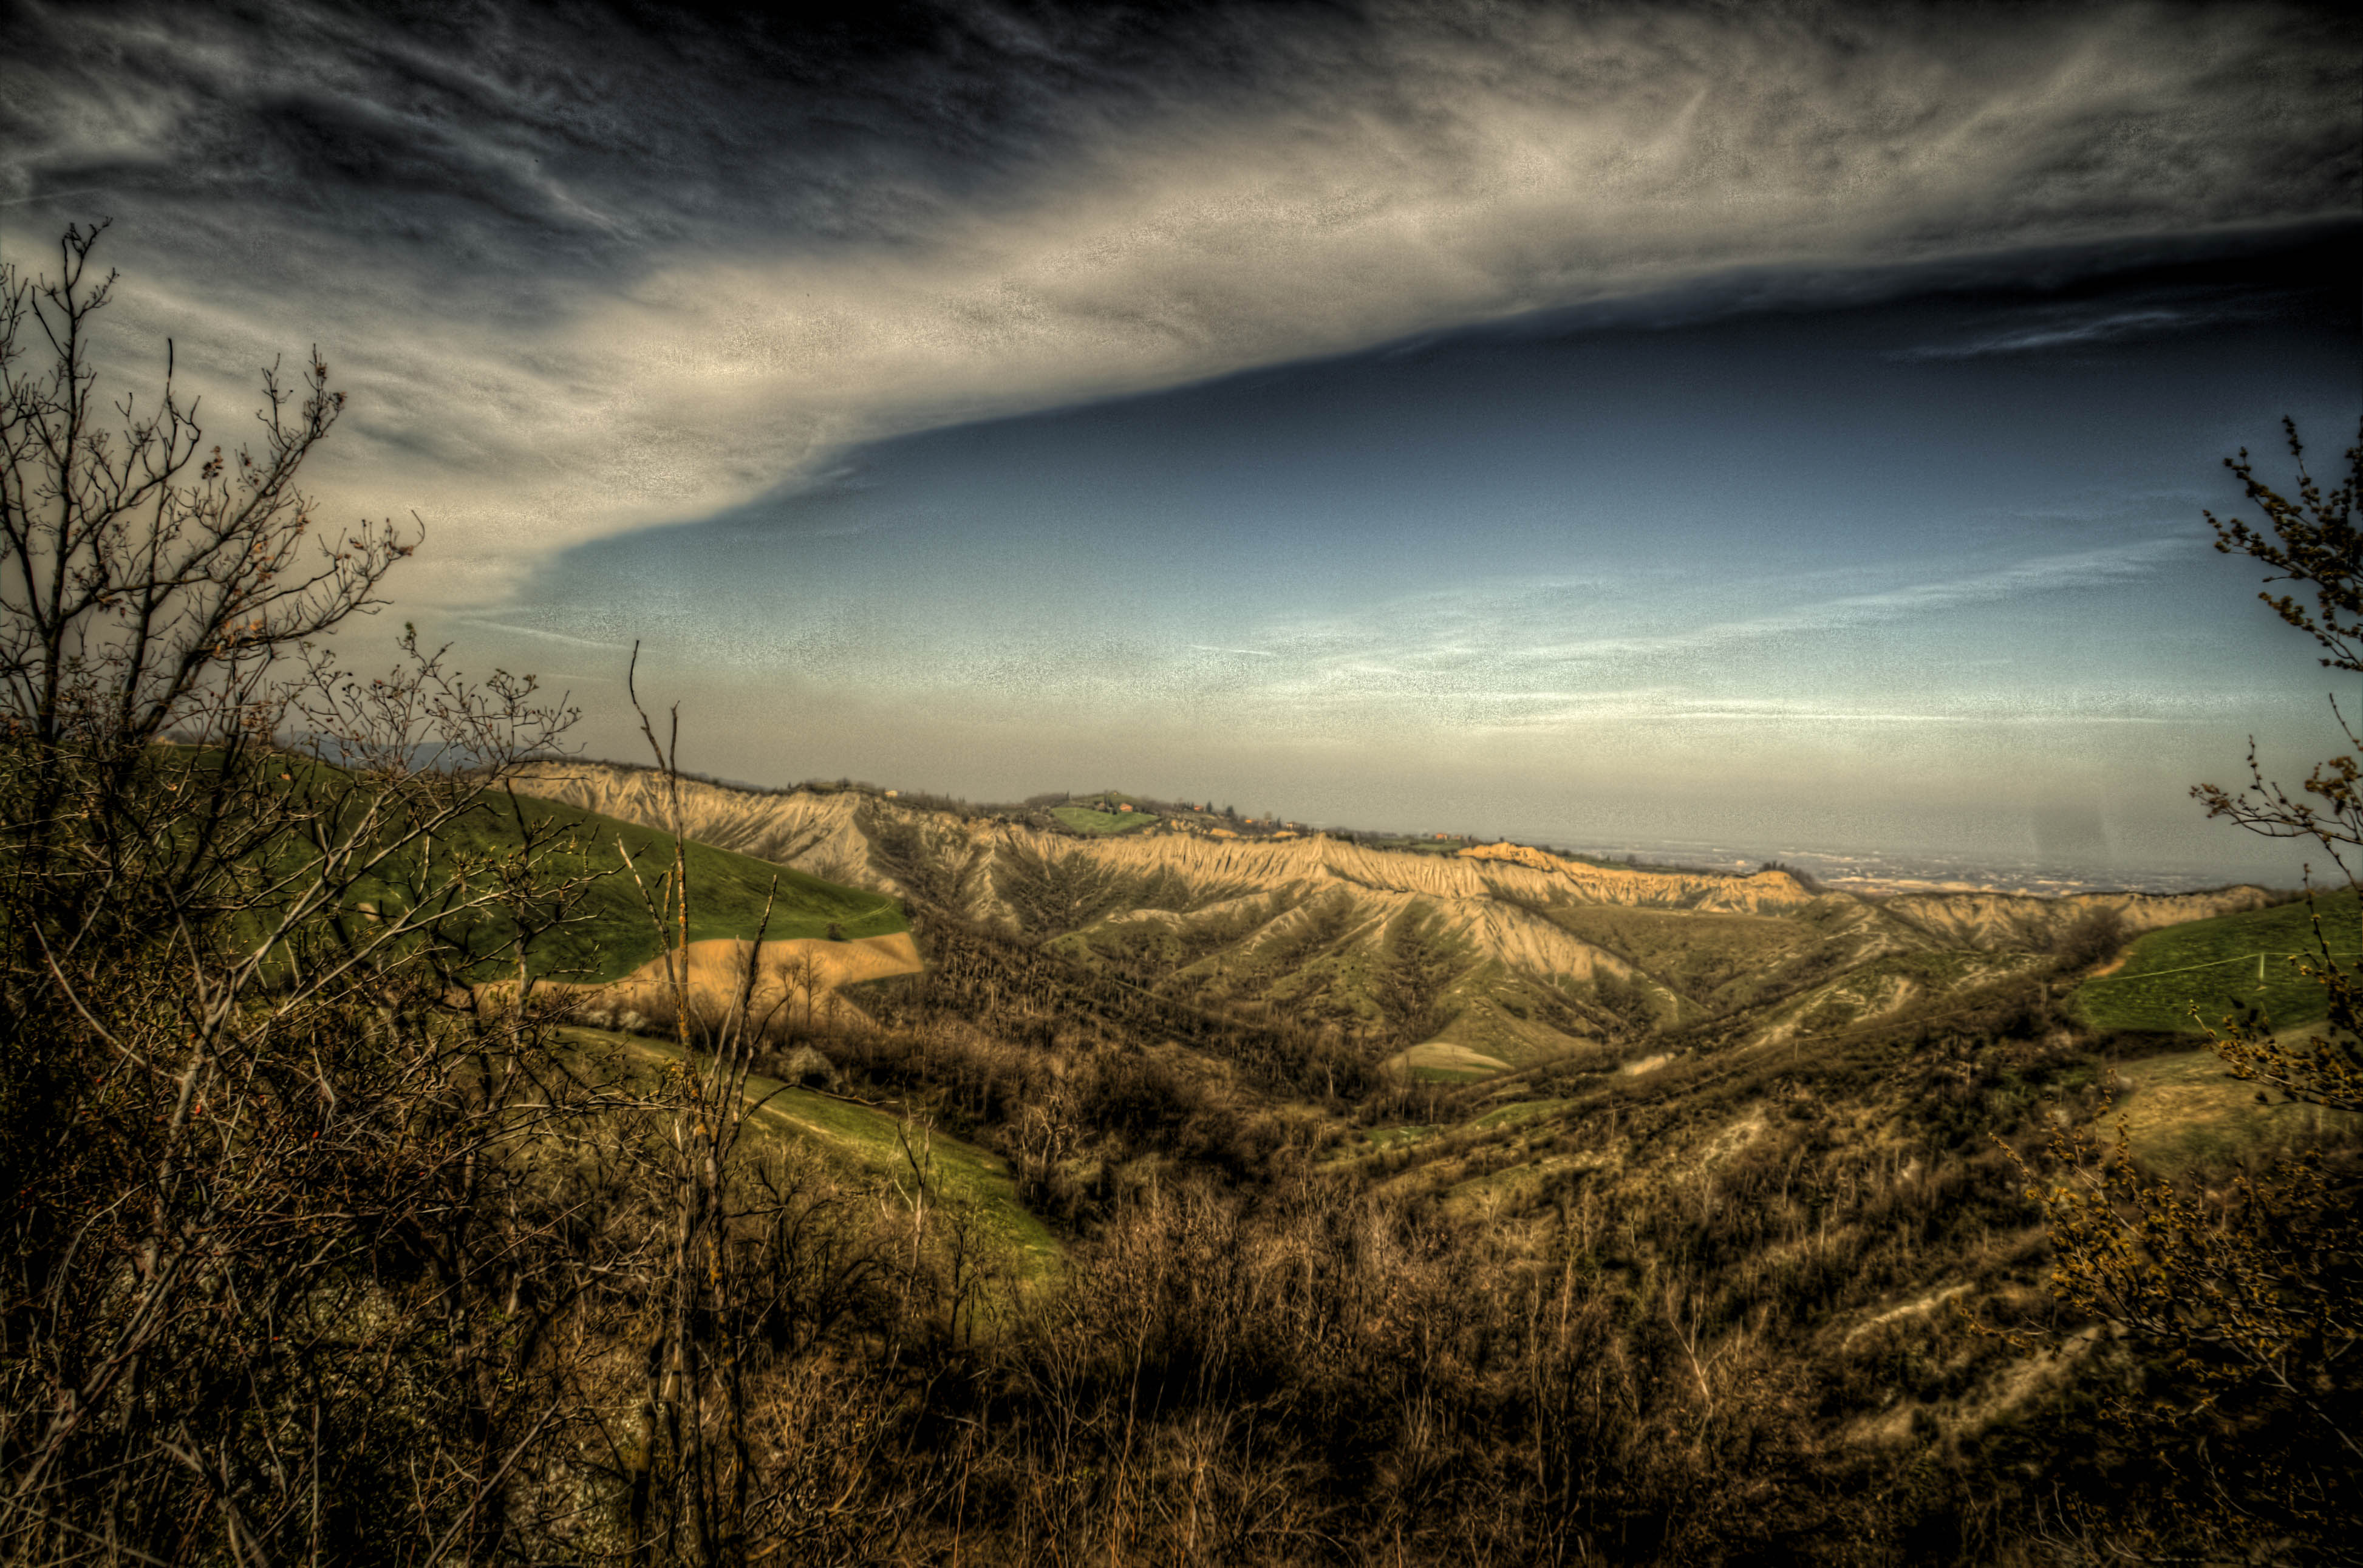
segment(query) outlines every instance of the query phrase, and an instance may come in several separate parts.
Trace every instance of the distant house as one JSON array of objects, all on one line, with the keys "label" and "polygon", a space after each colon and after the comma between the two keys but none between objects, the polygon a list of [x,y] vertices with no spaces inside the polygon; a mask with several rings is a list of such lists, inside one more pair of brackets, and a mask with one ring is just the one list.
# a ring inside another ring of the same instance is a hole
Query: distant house
[{"label": "distant house", "polygon": [[899,789],[888,788],[883,793],[885,798],[899,798]]},{"label": "distant house", "polygon": [[1117,805],[1116,810],[1121,813],[1130,813],[1134,811],[1134,806],[1127,803]]}]

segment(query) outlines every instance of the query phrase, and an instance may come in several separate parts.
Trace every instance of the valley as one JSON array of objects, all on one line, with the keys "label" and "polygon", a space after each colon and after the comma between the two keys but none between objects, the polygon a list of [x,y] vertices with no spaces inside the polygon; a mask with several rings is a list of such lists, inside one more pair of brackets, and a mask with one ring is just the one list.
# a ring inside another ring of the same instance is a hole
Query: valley
[{"label": "valley", "polygon": [[[2177,1017],[2126,1006],[2195,962],[2281,962],[2310,910],[2267,888],[2037,897],[1981,892],[1845,893],[1776,869],[1735,875],[1602,864],[1509,843],[1380,847],[1318,834],[1243,840],[910,802],[857,789],[758,792],[682,779],[681,827],[701,845],[890,902],[909,933],[748,944],[711,922],[687,957],[713,1017],[742,987],[758,1036],[749,1095],[771,1147],[809,1149],[848,1190],[907,1203],[892,1139],[938,1138],[1003,1278],[1049,1283],[969,1319],[970,1391],[1002,1424],[937,1453],[992,1495],[999,1541],[1164,1540],[1191,1496],[1242,1524],[1240,1561],[1358,1558],[1391,1540],[1422,1561],[1518,1551],[1540,1538],[1617,1561],[1722,1561],[1779,1540],[1788,1561],[2049,1561],[2025,1549],[2027,1511],[2171,1487],[2094,1405],[2147,1375],[2127,1342],[2056,1311],[2040,1184],[2123,1129],[2149,1169],[2206,1180],[2299,1146],[2357,1150],[2355,1116],[2257,1103]],[[613,983],[543,989],[580,1038],[648,1061],[674,1054],[656,969]],[[649,832],[671,820],[664,776],[611,763],[534,764],[518,791]],[[2305,994],[2261,996],[2300,1037]],[[1318,1523],[1283,1527],[1255,1497]]]},{"label": "valley", "polygon": [[[2191,1507],[2185,1481],[2116,1404],[2157,1385],[2156,1356],[2062,1294],[2061,1205],[2107,1181],[2184,1184],[2111,1198],[2110,1213],[2203,1214],[2209,1242],[2241,1222],[2251,1172],[2349,1173],[2363,1153],[2363,1115],[2258,1096],[2197,1033],[2190,1004],[2239,1009],[2298,1051],[2326,1004],[2290,962],[2314,932],[2347,942],[2355,906],[2246,885],[2191,893],[1847,892],[1797,873],[1618,864],[1502,840],[1364,839],[1105,796],[992,809],[848,785],[757,792],[618,764],[520,758],[501,775],[360,771],[150,746],[135,784],[164,821],[242,766],[262,837],[227,840],[214,886],[326,890],[253,905],[223,949],[233,966],[274,910],[319,911],[250,984],[250,1076],[186,1111],[250,1256],[297,1279],[283,1299],[324,1325],[285,1363],[403,1369],[365,1407],[386,1422],[432,1411],[449,1510],[480,1495],[462,1444],[485,1430],[549,1469],[511,1492],[515,1530],[592,1561],[692,1518],[712,1477],[762,1472],[743,1516],[815,1562],[1999,1562],[2048,1568],[2056,1537],[2136,1499]],[[2209,1405],[2215,1479],[2259,1497],[2309,1460],[2262,1383],[2247,1382]],[[172,1018],[173,947],[151,944],[138,969],[88,960],[111,1029],[89,1036],[89,1093],[114,1093],[109,1038]],[[55,1131],[31,1178],[70,1194],[118,1149]],[[340,1253],[296,1256],[277,1239],[327,1227],[322,1206],[369,1216]],[[394,1496],[392,1449],[357,1450],[347,1496]],[[325,826],[376,819],[393,850],[344,859]],[[149,1074],[135,1131],[169,1126],[171,1083]],[[392,1325],[353,1351],[334,1336],[349,1321]]]}]

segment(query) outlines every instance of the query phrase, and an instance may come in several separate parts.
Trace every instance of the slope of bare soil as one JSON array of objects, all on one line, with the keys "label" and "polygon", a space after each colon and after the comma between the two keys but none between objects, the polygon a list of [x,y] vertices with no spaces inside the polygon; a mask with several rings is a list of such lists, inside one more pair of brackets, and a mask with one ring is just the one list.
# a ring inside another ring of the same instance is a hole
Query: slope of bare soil
[{"label": "slope of bare soil", "polygon": [[[727,938],[693,941],[682,951],[690,1005],[717,1017],[734,1007],[744,993],[753,1018],[810,1022],[848,1011],[843,989],[863,982],[920,973],[924,967],[916,944],[909,932],[839,941],[801,938],[756,943]],[[616,982],[602,984],[541,983],[536,992],[568,999],[581,1016],[603,1023],[636,1013],[644,1018],[670,1017],[675,991],[668,957],[659,956]],[[505,981],[475,987],[480,999],[513,996],[516,983]],[[755,970],[749,991],[750,961]]]}]

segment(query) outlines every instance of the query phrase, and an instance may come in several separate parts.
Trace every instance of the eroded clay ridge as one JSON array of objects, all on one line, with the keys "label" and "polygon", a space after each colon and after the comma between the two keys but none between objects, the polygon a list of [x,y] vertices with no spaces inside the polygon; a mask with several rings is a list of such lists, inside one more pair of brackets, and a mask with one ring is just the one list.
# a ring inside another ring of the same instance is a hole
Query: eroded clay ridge
[{"label": "eroded clay ridge", "polygon": [[[684,779],[679,786],[683,831],[691,838],[847,884],[907,895],[914,892],[873,840],[879,824],[893,824],[916,841],[918,851],[956,873],[968,914],[1004,917],[993,863],[1014,851],[1056,862],[1072,856],[1142,876],[1169,872],[1201,888],[1244,893],[1292,888],[1311,895],[1324,884],[1435,900],[1484,899],[1548,904],[1556,901],[1778,916],[1821,906],[1869,904],[1851,893],[1811,893],[1784,871],[1730,876],[1603,867],[1509,843],[1472,847],[1451,856],[1370,849],[1318,835],[1285,840],[1221,840],[1151,831],[1096,840],[1075,839],[993,818],[960,819],[861,794],[763,793]],[[2115,909],[2134,932],[2267,905],[2270,895],[2251,885],[2191,894],[2089,893],[2056,898],[1980,892],[1908,894],[1875,902],[1880,915],[1907,923],[1942,945],[1985,949],[2040,946],[2096,906]],[[586,762],[541,765],[525,775],[533,792],[650,828],[670,826],[662,779],[649,770]]]},{"label": "eroded clay ridge", "polygon": [[[796,793],[767,794],[685,780],[679,784],[685,835],[694,840],[791,867],[838,884],[901,894],[907,890],[872,872],[869,840],[855,824],[856,795]],[[672,828],[662,775],[649,770],[587,762],[541,764],[527,770],[518,782],[531,793],[660,831]]]},{"label": "eroded clay ridge", "polygon": [[[1370,849],[1320,835],[1282,840],[1220,840],[1156,831],[1086,840],[993,819],[961,819],[860,794],[758,793],[686,779],[679,784],[683,832],[690,838],[844,883],[904,895],[914,892],[872,840],[878,822],[893,822],[924,838],[931,859],[977,856],[987,863],[970,867],[971,915],[998,914],[991,862],[1015,850],[1049,860],[1076,855],[1135,874],[1175,873],[1195,885],[1261,891],[1291,887],[1311,894],[1324,884],[1436,900],[1501,897],[1546,903],[1556,900],[1744,913],[1780,913],[1805,906],[1815,898],[1783,871],[1729,877],[1604,868],[1510,844],[1476,847],[1453,856]],[[532,792],[647,827],[670,827],[667,797],[660,776],[649,771],[591,762],[537,766],[519,782]]]},{"label": "eroded clay ridge", "polygon": [[2261,888],[2244,885],[2191,894],[2148,894],[2135,892],[2082,893],[2057,898],[1995,893],[1933,893],[1899,895],[1884,901],[1883,909],[1921,928],[1948,945],[1986,950],[2041,946],[2069,924],[2096,909],[2115,910],[2130,934],[2268,906],[2272,896]]},{"label": "eroded clay ridge", "polygon": [[[1322,835],[1281,840],[1222,839],[1150,828],[1115,838],[1082,839],[1003,818],[916,808],[864,792],[769,794],[682,780],[678,795],[682,830],[695,840],[1001,927],[1094,962],[1107,955],[1137,973],[1145,966],[1183,995],[1284,1006],[1294,1015],[1359,1027],[1442,1028],[1431,1041],[1511,1062],[1692,1017],[1750,1013],[1769,1037],[1863,1022],[1927,992],[1976,984],[2039,959],[2063,930],[2096,908],[2114,909],[2134,932],[2268,903],[2255,887],[2196,895],[2088,894],[2056,899],[1983,893],[1927,893],[1881,899],[1812,890],[1783,871],[1731,875],[1605,867],[1504,842],[1447,855],[1368,848]],[[534,770],[527,790],[653,828],[671,827],[671,805],[660,774],[588,762]],[[1899,971],[1893,965],[1949,950],[1964,962]]]}]

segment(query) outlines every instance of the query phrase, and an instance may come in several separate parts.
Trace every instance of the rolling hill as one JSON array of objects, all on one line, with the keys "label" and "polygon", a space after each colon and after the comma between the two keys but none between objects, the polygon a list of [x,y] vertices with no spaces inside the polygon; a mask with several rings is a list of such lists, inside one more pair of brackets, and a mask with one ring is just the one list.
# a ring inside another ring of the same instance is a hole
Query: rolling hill
[{"label": "rolling hill", "polygon": [[[1735,1038],[1793,1043],[1829,1036],[1944,995],[2048,968],[2058,936],[2095,910],[2114,911],[2128,931],[2142,932],[2270,904],[2255,887],[2197,895],[2090,894],[2060,899],[1935,893],[1880,901],[1809,888],[1783,871],[1732,875],[1605,866],[1514,844],[1467,845],[1449,854],[1373,848],[1326,837],[1222,840],[1179,832],[1077,838],[997,816],[922,809],[858,792],[760,793],[684,780],[687,831],[706,845],[893,896],[1045,949],[1089,970],[1187,1006],[1218,1012],[1266,1009],[1397,1051],[1403,1065],[1460,1077],[1507,1071],[1584,1048],[1636,1046],[1659,1031],[1711,1024]],[[583,762],[536,768],[520,786],[615,821],[661,821],[658,777],[643,769]]]}]

